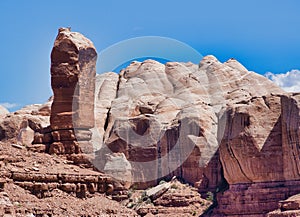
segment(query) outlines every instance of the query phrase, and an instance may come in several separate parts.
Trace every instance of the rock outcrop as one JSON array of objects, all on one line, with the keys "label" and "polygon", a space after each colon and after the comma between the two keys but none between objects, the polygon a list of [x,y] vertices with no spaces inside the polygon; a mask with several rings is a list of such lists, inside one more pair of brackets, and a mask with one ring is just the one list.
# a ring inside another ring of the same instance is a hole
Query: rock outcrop
[{"label": "rock outcrop", "polygon": [[54,45],[51,56],[51,79],[54,96],[51,113],[51,128],[42,135],[44,140],[49,137],[50,144],[49,153],[65,154],[82,159],[83,154],[89,155],[89,160],[98,170],[106,172],[118,179],[126,186],[134,185],[141,189],[155,185],[162,179],[170,179],[175,176],[196,186],[200,192],[212,192],[216,195],[215,208],[210,215],[219,216],[264,216],[269,212],[276,209],[278,202],[299,193],[300,175],[300,129],[299,94],[287,94],[265,77],[249,71],[233,58],[222,64],[213,56],[204,57],[199,64],[170,62],[164,65],[156,61],[133,62],[118,74],[111,72],[95,76],[96,51],[91,42],[80,34],[71,32],[67,29],[61,29]]},{"label": "rock outcrop", "polygon": [[281,97],[282,113],[282,135],[283,157],[284,179],[289,180],[299,180],[300,174],[300,155],[299,157],[300,152],[299,147],[300,149],[300,93],[296,94],[284,95]]},{"label": "rock outcrop", "polygon": [[279,209],[276,210],[269,213],[268,213],[267,217],[287,217],[300,216],[300,194],[297,194],[283,201],[280,201],[279,204]]},{"label": "rock outcrop", "polygon": [[[167,178],[175,175],[197,186],[201,192],[210,191],[219,192],[216,197],[218,204],[213,215],[218,216],[222,215],[233,216],[239,215],[252,216],[263,215],[276,208],[279,201],[298,193],[300,189],[294,186],[299,186],[299,108],[297,95],[289,95],[265,78],[253,72],[249,72],[235,60],[230,60],[222,64],[215,57],[209,56],[204,58],[198,66],[190,63],[168,63],[164,65],[151,60],[141,63],[135,62],[120,73],[116,94],[112,91],[116,97],[108,103],[106,121],[102,121],[99,132],[104,132],[103,143],[98,153],[96,164],[101,171],[105,167],[107,156],[123,152],[131,166],[132,172],[132,181],[139,183],[140,187],[152,185],[163,177]],[[119,178],[126,179],[125,172],[123,177],[118,173]],[[99,92],[104,91],[108,91],[103,86]],[[105,86],[112,86],[115,81]],[[95,117],[102,119],[103,115]]]},{"label": "rock outcrop", "polygon": [[18,143],[25,146],[30,146],[34,140],[34,137],[39,134],[44,132],[44,128],[46,128],[51,123],[49,122],[50,116],[50,110],[52,101],[51,100],[43,104],[38,104],[27,106],[15,112],[7,114],[0,120],[0,140],[7,140],[14,143]]},{"label": "rock outcrop", "polygon": [[0,105],[0,118],[1,118],[8,114],[9,112],[6,108]]},{"label": "rock outcrop", "polygon": [[116,201],[128,198],[127,192],[121,184],[108,175],[85,168],[74,165],[71,160],[66,160],[65,156],[55,155],[51,155],[44,153],[34,153],[23,146],[10,143],[9,141],[0,141],[0,216],[14,216],[18,217],[29,216],[122,216],[138,216],[135,211],[127,208]]},{"label": "rock outcrop", "polygon": [[[50,146],[49,152],[57,154],[77,154],[81,152],[77,140],[90,141],[90,129],[94,127],[94,100],[95,82],[97,53],[92,42],[79,33],[71,32],[69,28],[60,28],[51,53],[51,84],[54,95],[54,99],[52,104],[50,121],[51,125],[51,133],[53,141]],[[75,137],[74,129],[79,131]],[[88,142],[86,145],[89,146]]]}]

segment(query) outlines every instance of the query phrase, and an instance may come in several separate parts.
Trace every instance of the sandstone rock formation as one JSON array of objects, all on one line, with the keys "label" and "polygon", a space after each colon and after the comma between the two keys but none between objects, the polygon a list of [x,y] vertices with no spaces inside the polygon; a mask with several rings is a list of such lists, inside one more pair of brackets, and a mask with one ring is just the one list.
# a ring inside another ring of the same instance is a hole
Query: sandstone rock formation
[{"label": "sandstone rock formation", "polygon": [[[298,94],[288,95],[267,79],[253,72],[248,71],[236,61],[232,59],[222,64],[215,57],[209,56],[204,58],[198,66],[190,63],[169,63],[163,65],[155,61],[149,60],[142,63],[134,62],[121,72],[117,88],[113,89],[112,96],[117,96],[106,106],[107,116],[95,111],[96,120],[103,119],[98,124],[99,132],[105,131],[103,138],[103,145],[97,153],[97,160],[95,165],[101,170],[106,167],[105,156],[115,153],[123,153],[131,164],[133,182],[138,182],[140,187],[152,185],[163,177],[170,177],[175,175],[197,186],[201,192],[210,191],[217,192],[218,207],[214,211],[214,216],[227,215],[236,215],[255,216],[262,215],[276,208],[279,201],[299,192],[299,167],[299,115]],[[114,80],[107,79],[107,87],[113,86],[116,82],[117,75]],[[103,85],[99,90],[100,97],[106,89]],[[119,178],[127,179],[119,174]],[[102,81],[106,75],[102,74]]]},{"label": "sandstone rock formation", "polygon": [[[121,72],[115,99],[111,98],[111,106],[108,113],[106,122],[102,121],[99,133],[105,129],[103,151],[108,147],[107,152],[123,152],[132,165],[134,181],[143,182],[157,180],[167,175],[175,175],[193,183],[200,182],[203,188],[215,188],[221,180],[221,168],[218,157],[218,150],[221,139],[229,134],[227,127],[231,126],[232,118],[237,125],[233,130],[237,131],[244,125],[250,125],[248,110],[253,108],[253,114],[257,112],[257,105],[261,105],[261,116],[265,115],[270,109],[266,106],[264,101],[271,92],[278,94],[283,92],[279,88],[265,78],[247,70],[234,60],[221,64],[215,57],[209,56],[202,60],[199,67],[193,64],[169,63],[165,65],[149,60],[142,63],[135,62]],[[273,122],[277,120],[280,110],[280,105],[276,111],[274,108],[274,120],[270,118],[270,127],[262,130],[257,128],[259,142],[265,140],[263,136],[271,130]],[[96,120],[106,117],[96,110]],[[279,97],[270,102],[278,106]],[[102,91],[107,91],[103,85],[98,95],[104,95]],[[151,161],[152,164],[144,164],[140,161]],[[232,132],[235,139],[240,132]],[[244,182],[236,173],[234,177]],[[115,80],[106,80],[107,82],[116,83]],[[258,88],[252,88],[254,83]],[[258,120],[263,122],[261,118],[257,117]],[[104,155],[99,155],[102,160]],[[233,117],[236,113],[239,117]],[[101,77],[106,77],[105,73]]]},{"label": "sandstone rock formation", "polygon": [[[63,154],[69,154],[82,152],[78,146],[77,140],[89,140],[89,129],[94,127],[94,102],[95,78],[96,72],[95,67],[97,56],[96,50],[93,45],[92,42],[79,33],[71,32],[69,28],[60,28],[51,53],[51,84],[54,95],[54,99],[52,104],[50,121],[52,133],[53,141],[49,148],[50,153]],[[75,139],[74,127],[76,129],[80,129],[80,132]],[[80,138],[79,134],[84,136]]]},{"label": "sandstone rock formation", "polygon": [[280,201],[279,204],[279,209],[276,210],[269,213],[268,213],[267,217],[285,217],[300,216],[300,194],[297,194],[283,201]]},{"label": "sandstone rock formation", "polygon": [[8,114],[0,120],[0,140],[8,140],[14,143],[19,143],[26,146],[31,145],[34,139],[34,136],[37,134],[43,133],[43,129],[49,126],[50,113],[49,112],[52,101],[51,100],[43,104],[38,104],[27,106],[13,113]]},{"label": "sandstone rock formation", "polygon": [[281,97],[282,113],[282,135],[283,157],[284,179],[289,180],[299,180],[300,172],[299,142],[300,140],[300,94],[294,93],[296,94],[284,95]]},{"label": "sandstone rock formation", "polygon": [[1,118],[8,114],[9,112],[6,108],[0,105],[0,118]]},{"label": "sandstone rock formation", "polygon": [[200,192],[212,192],[216,195],[215,208],[210,215],[217,216],[264,216],[269,212],[277,208],[278,202],[300,192],[300,141],[299,137],[300,129],[299,94],[287,94],[265,77],[249,71],[233,58],[222,64],[213,56],[204,57],[199,64],[170,62],[164,65],[156,61],[133,62],[118,74],[111,72],[95,76],[96,51],[91,42],[80,34],[71,32],[67,29],[61,29],[55,43],[51,56],[51,79],[54,96],[51,113],[51,127],[41,135],[41,143],[51,143],[49,153],[64,154],[84,161],[81,152],[89,155],[89,159],[98,170],[105,171],[121,181],[125,186],[136,185],[139,189],[155,185],[162,179],[170,179],[175,176],[196,186]]}]

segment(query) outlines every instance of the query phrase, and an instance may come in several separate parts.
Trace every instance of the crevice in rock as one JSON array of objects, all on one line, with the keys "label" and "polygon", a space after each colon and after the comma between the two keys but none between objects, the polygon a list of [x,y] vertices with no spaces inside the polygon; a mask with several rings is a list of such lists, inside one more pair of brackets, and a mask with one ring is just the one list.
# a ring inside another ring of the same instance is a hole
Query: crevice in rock
[{"label": "crevice in rock", "polygon": [[241,172],[244,176],[245,178],[251,182],[252,182],[251,179],[249,179],[245,172],[243,170],[241,165],[239,161],[235,156],[233,150],[232,151],[231,147],[229,147],[231,151],[233,157],[236,161],[239,168]]},{"label": "crevice in rock", "polygon": [[104,131],[106,131],[109,123],[110,115],[111,108],[109,108],[107,112],[104,126]]},{"label": "crevice in rock", "polygon": [[[158,166],[157,170],[158,168],[157,174],[158,172],[157,177],[162,177],[162,169],[161,156],[162,158],[161,153],[161,144],[160,139],[157,144],[157,156],[158,162]],[[157,182],[158,184],[158,180],[157,178]]]},{"label": "crevice in rock", "polygon": [[224,175],[224,170],[221,160],[219,159],[221,167],[220,172],[221,180],[216,191],[216,193],[220,193],[224,192],[229,189],[229,184],[226,179]]},{"label": "crevice in rock", "polygon": [[117,90],[116,88],[116,94],[115,98],[118,98],[118,95],[121,81],[122,76],[123,75],[119,74],[118,82],[117,83],[117,88],[116,86]]},{"label": "crevice in rock", "polygon": [[271,109],[270,106],[270,104],[267,100],[266,96],[262,96],[262,100],[263,98],[265,105],[269,108],[267,109]]}]

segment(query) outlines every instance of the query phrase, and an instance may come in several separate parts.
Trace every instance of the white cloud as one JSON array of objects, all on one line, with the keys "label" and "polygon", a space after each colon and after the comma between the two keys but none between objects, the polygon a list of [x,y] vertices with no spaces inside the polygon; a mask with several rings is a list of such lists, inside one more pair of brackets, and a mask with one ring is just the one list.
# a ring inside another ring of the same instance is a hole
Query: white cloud
[{"label": "white cloud", "polygon": [[288,92],[300,92],[300,70],[292,70],[290,71],[285,73],[279,74],[274,74],[270,72],[269,72],[264,75],[271,80],[276,84],[283,89]]},{"label": "white cloud", "polygon": [[15,103],[3,102],[5,103],[0,103],[0,105],[8,109],[11,109],[16,107],[20,105],[17,104]]}]

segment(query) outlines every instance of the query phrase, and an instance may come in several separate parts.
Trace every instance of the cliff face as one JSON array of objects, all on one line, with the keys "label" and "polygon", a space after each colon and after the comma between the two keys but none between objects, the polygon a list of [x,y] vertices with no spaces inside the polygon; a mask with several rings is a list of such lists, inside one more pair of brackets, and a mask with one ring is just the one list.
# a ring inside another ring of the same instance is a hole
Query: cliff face
[{"label": "cliff face", "polygon": [[[259,216],[277,208],[278,202],[300,192],[300,165],[299,108],[300,94],[287,94],[266,78],[246,69],[233,58],[222,64],[213,56],[204,57],[199,64],[170,62],[164,65],[152,60],[132,63],[119,74],[111,72],[95,76],[94,66],[96,54],[93,45],[77,34],[61,31],[53,47],[51,72],[54,95],[51,116],[51,138],[50,153],[66,154],[74,159],[82,159],[87,156],[96,168],[122,181],[125,186],[136,185],[141,189],[156,184],[162,179],[167,179],[176,176],[198,187],[200,192],[217,192],[217,206],[212,214],[218,216]],[[74,88],[78,80],[79,89]]]},{"label": "cliff face", "polygon": [[[201,192],[210,191],[216,192],[220,190],[225,192],[217,194],[218,207],[213,211],[216,216],[223,215],[262,215],[277,208],[279,201],[299,192],[300,177],[299,172],[299,94],[289,95],[285,93],[272,83],[263,77],[245,69],[234,59],[222,64],[213,57],[208,56],[201,61],[200,66],[189,64],[170,63],[163,65],[154,61],[146,61],[142,63],[133,63],[121,73],[119,79],[116,75],[113,81],[106,80],[107,74],[97,76],[102,80],[120,85],[115,90],[106,115],[101,114],[95,119],[108,118],[98,126],[99,132],[104,132],[103,145],[97,156],[97,165],[99,169],[105,171],[106,157],[115,153],[123,153],[130,167],[123,168],[123,173],[118,170],[117,166],[107,172],[128,179],[128,173],[132,175],[130,181],[139,182],[141,187],[145,187],[145,183],[152,184],[158,180],[175,175],[197,186]],[[106,84],[99,88],[98,96],[101,100],[104,93],[110,85]],[[224,191],[225,182],[229,183],[229,189]],[[142,164],[149,160],[152,164]]]},{"label": "cliff face", "polygon": [[[242,122],[239,112],[231,113],[231,122],[227,125],[229,129],[225,135],[220,145],[220,156],[224,170],[224,175],[230,185],[229,190],[217,195],[219,205],[216,214],[239,215],[242,213],[249,215],[258,216],[278,207],[278,202],[300,192],[299,170],[299,94],[293,94],[273,95],[273,96],[265,97],[261,101],[255,100],[253,106],[249,106],[254,102],[249,102],[243,106],[238,106],[244,115]],[[241,123],[250,116],[250,122],[247,127]],[[234,200],[234,204],[230,202]]]}]

